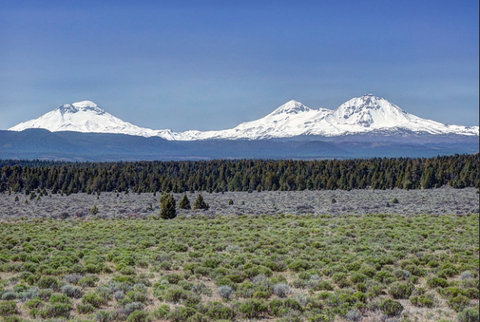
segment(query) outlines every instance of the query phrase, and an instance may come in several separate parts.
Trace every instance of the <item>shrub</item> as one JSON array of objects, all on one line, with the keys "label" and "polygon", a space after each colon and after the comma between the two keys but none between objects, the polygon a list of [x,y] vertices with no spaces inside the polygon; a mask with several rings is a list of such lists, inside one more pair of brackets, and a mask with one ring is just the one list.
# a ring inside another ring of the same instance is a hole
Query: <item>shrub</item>
[{"label": "shrub", "polygon": [[72,310],[72,306],[70,304],[62,303],[55,303],[38,312],[38,315],[43,318],[50,318],[63,317],[68,319],[70,316],[70,311]]},{"label": "shrub", "polygon": [[12,300],[13,301],[6,301],[0,302],[0,316],[8,316],[16,314],[18,314],[18,310],[16,306],[16,302]]},{"label": "shrub", "polygon": [[119,290],[120,291],[116,291],[113,295],[113,297],[117,302],[123,300],[125,297],[125,293],[123,291]]},{"label": "shrub", "polygon": [[168,317],[171,321],[176,322],[184,322],[188,320],[189,318],[194,316],[197,312],[193,309],[189,307],[176,307],[174,311],[170,313]]},{"label": "shrub", "polygon": [[129,322],[147,322],[151,321],[151,319],[148,313],[144,311],[140,310],[135,310],[135,311],[131,313],[128,317],[126,321]]},{"label": "shrub", "polygon": [[129,291],[126,296],[125,301],[130,302],[139,302],[143,303],[147,302],[148,298],[148,296],[147,294],[136,291]]},{"label": "shrub", "polygon": [[199,297],[194,293],[190,291],[187,291],[178,286],[175,286],[171,288],[166,290],[163,295],[164,300],[175,304],[183,301],[192,303],[195,302],[199,303]]},{"label": "shrub", "polygon": [[77,303],[77,310],[79,314],[87,314],[92,313],[95,311],[95,307],[92,305],[88,303],[87,304],[83,304],[79,303],[78,305]]},{"label": "shrub", "polygon": [[350,281],[355,284],[361,283],[366,281],[367,277],[367,276],[361,273],[353,273],[350,278]]},{"label": "shrub", "polygon": [[396,278],[393,274],[388,271],[386,271],[382,270],[376,274],[375,279],[376,280],[381,283],[387,284],[391,283],[396,280]]},{"label": "shrub", "polygon": [[87,275],[79,280],[78,283],[80,285],[83,287],[95,287],[96,285],[96,284],[99,280],[98,276],[94,275]]},{"label": "shrub", "polygon": [[45,289],[50,288],[56,291],[59,289],[59,283],[57,279],[55,277],[51,276],[43,276],[38,282],[37,284],[39,288]]},{"label": "shrub", "polygon": [[268,303],[268,311],[269,315],[277,317],[279,317],[285,314],[285,313],[289,310],[285,308],[284,305],[283,301],[279,299],[274,299]]},{"label": "shrub", "polygon": [[54,304],[57,303],[71,304],[71,302],[72,302],[70,298],[64,294],[53,294],[50,298],[50,303]]},{"label": "shrub", "polygon": [[405,270],[409,272],[411,275],[418,276],[424,276],[425,274],[425,270],[420,268],[416,265],[412,265],[414,264],[410,265],[407,265],[405,268]]},{"label": "shrub", "polygon": [[388,291],[389,294],[395,299],[408,299],[411,295],[414,288],[414,286],[413,285],[399,282],[395,282],[393,283],[392,283]]},{"label": "shrub", "polygon": [[165,275],[162,279],[163,279],[167,280],[169,284],[173,284],[175,285],[179,283],[179,281],[183,279],[183,277],[181,275],[177,274],[167,274],[169,275]]},{"label": "shrub", "polygon": [[3,322],[23,322],[26,320],[24,320],[18,316],[14,315],[12,316],[4,317],[3,320]]},{"label": "shrub", "polygon": [[434,277],[427,280],[427,285],[431,288],[441,287],[442,288],[448,287],[449,284],[448,281],[443,278],[435,277]]},{"label": "shrub", "polygon": [[186,245],[177,243],[174,243],[171,245],[171,249],[176,252],[186,252],[188,251],[188,247]]},{"label": "shrub", "polygon": [[455,276],[457,273],[458,272],[454,269],[450,268],[444,268],[446,269],[442,269],[438,276],[442,278],[446,278]]},{"label": "shrub", "polygon": [[295,272],[305,271],[311,268],[311,263],[308,261],[304,260],[296,259],[289,265],[288,264],[288,268]]},{"label": "shrub", "polygon": [[81,280],[83,276],[78,274],[69,274],[64,277],[64,281],[68,283],[75,284],[76,284]]},{"label": "shrub", "polygon": [[136,272],[134,267],[129,266],[125,266],[123,267],[118,271],[122,274],[125,275],[136,275]]},{"label": "shrub", "polygon": [[267,291],[258,291],[253,294],[253,298],[262,299],[268,299],[270,297],[271,293]]},{"label": "shrub", "polygon": [[245,302],[240,304],[238,311],[244,316],[247,318],[260,318],[267,314],[268,312],[268,306],[266,305],[264,301],[252,299],[250,299]]},{"label": "shrub", "polygon": [[434,300],[433,295],[429,294],[425,295],[424,294],[417,296],[413,296],[410,298],[410,302],[414,305],[418,307],[425,307],[429,308],[433,307],[434,303]]},{"label": "shrub", "polygon": [[351,321],[357,322],[362,320],[363,317],[361,312],[359,310],[355,309],[348,311],[346,315],[345,316],[346,320]]},{"label": "shrub", "polygon": [[234,294],[234,290],[228,285],[223,285],[219,287],[218,286],[217,290],[220,296],[225,299],[227,300],[231,300],[232,299]]},{"label": "shrub", "polygon": [[461,278],[463,280],[471,279],[475,278],[475,276],[471,271],[464,271],[463,273],[462,271]]},{"label": "shrub", "polygon": [[359,301],[365,303],[367,302],[367,295],[365,293],[361,292],[357,292],[353,294],[353,298],[354,297]]},{"label": "shrub", "polygon": [[15,300],[17,297],[17,293],[12,290],[7,290],[1,295],[1,299],[4,300]]},{"label": "shrub", "polygon": [[108,322],[113,320],[113,315],[111,312],[105,311],[99,311],[96,315],[96,321],[99,322]]},{"label": "shrub", "polygon": [[480,317],[478,309],[474,309],[470,308],[462,311],[457,317],[458,322],[478,322],[480,321]]},{"label": "shrub", "polygon": [[198,295],[204,294],[208,296],[212,296],[212,290],[202,283],[200,283],[192,286],[192,292],[193,292]]},{"label": "shrub", "polygon": [[219,302],[210,302],[206,305],[205,310],[206,311],[205,315],[210,318],[214,320],[222,319],[225,320],[230,320],[234,318],[235,316],[235,311]]},{"label": "shrub", "polygon": [[332,280],[341,288],[344,288],[350,286],[350,282],[347,278],[347,274],[346,273],[338,272],[332,276]]},{"label": "shrub", "polygon": [[162,304],[157,310],[153,312],[154,317],[158,319],[166,319],[170,312],[170,306],[166,304]]},{"label": "shrub", "polygon": [[87,293],[87,294],[83,296],[82,301],[83,304],[90,304],[96,308],[98,308],[105,304],[106,304],[106,302],[104,298],[103,298],[98,294],[94,292],[90,293]]},{"label": "shrub", "polygon": [[399,315],[403,311],[404,307],[398,302],[391,299],[386,299],[386,300],[382,302],[380,306],[380,310],[386,315],[391,317]]},{"label": "shrub", "polygon": [[80,288],[72,285],[71,285],[68,284],[61,287],[61,292],[67,296],[71,298],[81,298],[83,294],[83,293]]},{"label": "shrub", "polygon": [[[289,299],[285,299],[283,303],[284,307],[298,311],[303,311],[302,304],[298,301],[296,299],[290,298]],[[301,302],[302,300],[302,298],[301,297],[300,300]],[[298,295],[297,298],[299,298]],[[307,302],[305,301],[303,301],[303,302]],[[305,304],[307,303],[303,303]]]},{"label": "shrub", "polygon": [[451,298],[447,301],[448,306],[450,307],[457,312],[459,312],[463,310],[469,303],[470,302],[468,298],[460,294],[456,296]]},{"label": "shrub", "polygon": [[39,298],[35,298],[25,303],[25,306],[30,309],[37,308],[39,308],[43,306],[44,304]]},{"label": "shrub", "polygon": [[335,288],[327,281],[323,280],[318,284],[313,287],[313,290],[316,291],[322,290],[327,291],[331,291]]},{"label": "shrub", "polygon": [[376,274],[377,272],[375,268],[371,266],[363,266],[360,270],[359,272],[365,275],[370,278],[373,278]]},{"label": "shrub", "polygon": [[273,286],[273,294],[274,294],[281,298],[285,298],[289,296],[290,295],[292,291],[289,285],[284,283],[278,283]]},{"label": "shrub", "polygon": [[361,267],[361,263],[359,262],[351,262],[353,263],[349,263],[347,266],[348,271],[358,271]]},{"label": "shrub", "polygon": [[125,312],[129,315],[135,311],[140,311],[144,310],[145,306],[143,303],[139,302],[133,302],[125,305]]},{"label": "shrub", "polygon": [[474,299],[478,300],[479,298],[479,292],[478,288],[468,288],[463,291],[464,295],[468,297],[470,299]]},{"label": "shrub", "polygon": [[49,289],[42,289],[44,290],[40,290],[38,294],[41,299],[46,301],[50,299],[51,295],[53,294],[53,290]]}]

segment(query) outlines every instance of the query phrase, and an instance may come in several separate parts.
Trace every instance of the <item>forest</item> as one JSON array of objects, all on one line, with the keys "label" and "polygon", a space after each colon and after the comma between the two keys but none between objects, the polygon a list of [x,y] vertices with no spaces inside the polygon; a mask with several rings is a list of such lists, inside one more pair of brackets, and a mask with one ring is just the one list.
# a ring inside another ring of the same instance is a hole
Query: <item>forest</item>
[{"label": "forest", "polygon": [[472,155],[459,155],[430,158],[385,158],[305,161],[299,160],[224,160],[202,161],[177,161],[165,162],[155,161],[133,162],[77,163],[44,161],[0,160],[0,192],[8,191],[29,193],[34,190],[41,189],[49,190],[53,193],[64,193],[121,192],[129,191],[141,193],[158,191],[180,193],[187,191],[225,192],[230,191],[293,191],[312,190],[393,189],[429,189],[448,185],[454,188],[479,187],[479,154]]}]

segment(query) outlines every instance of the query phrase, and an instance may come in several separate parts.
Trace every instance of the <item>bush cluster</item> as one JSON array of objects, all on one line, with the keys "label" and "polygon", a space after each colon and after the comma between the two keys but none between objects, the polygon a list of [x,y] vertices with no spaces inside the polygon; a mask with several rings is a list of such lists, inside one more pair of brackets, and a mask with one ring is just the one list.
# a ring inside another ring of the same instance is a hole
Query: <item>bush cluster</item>
[{"label": "bush cluster", "polygon": [[[359,321],[382,314],[386,320],[399,319],[408,304],[433,312],[438,309],[452,308],[449,318],[470,322],[479,316],[474,304],[479,298],[478,262],[479,216],[427,216],[369,215],[361,217],[351,216],[226,216],[208,217],[199,212],[199,216],[162,221],[151,219],[123,220],[84,219],[54,220],[21,220],[0,224],[0,276],[9,276],[0,280],[0,316],[15,319],[21,316],[36,320],[77,320],[86,316],[97,321],[193,321],[271,319],[282,321]],[[153,311],[153,303],[160,303]]]}]

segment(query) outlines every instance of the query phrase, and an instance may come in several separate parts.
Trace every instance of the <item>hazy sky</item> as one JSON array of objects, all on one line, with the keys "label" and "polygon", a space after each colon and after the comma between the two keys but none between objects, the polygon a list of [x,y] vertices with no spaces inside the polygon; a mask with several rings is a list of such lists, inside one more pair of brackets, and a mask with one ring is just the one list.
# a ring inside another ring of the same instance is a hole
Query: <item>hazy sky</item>
[{"label": "hazy sky", "polygon": [[479,125],[479,0],[431,1],[368,1],[329,1],[234,0],[211,1],[69,1],[20,1],[0,0],[0,129],[6,129],[20,122],[38,117],[62,104],[90,99],[115,116],[140,126],[158,129],[171,128],[176,131],[191,129],[214,130],[227,128],[262,117],[290,99],[295,99],[312,108],[324,107],[333,109],[351,98],[371,93],[384,98],[413,114],[445,123]]}]

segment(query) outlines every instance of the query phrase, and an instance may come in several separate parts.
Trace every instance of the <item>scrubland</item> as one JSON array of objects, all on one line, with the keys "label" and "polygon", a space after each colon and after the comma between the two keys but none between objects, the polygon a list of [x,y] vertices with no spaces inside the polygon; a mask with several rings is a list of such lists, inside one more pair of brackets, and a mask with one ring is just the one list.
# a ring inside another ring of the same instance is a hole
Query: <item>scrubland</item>
[{"label": "scrubland", "polygon": [[[200,211],[177,209],[178,215],[194,216],[200,214],[211,216],[218,215],[307,214],[335,216],[349,214],[361,215],[370,214],[392,214],[409,215],[424,214],[439,215],[448,214],[465,215],[479,212],[479,197],[477,188],[454,189],[449,187],[436,189],[409,190],[401,189],[374,190],[370,189],[347,190],[295,191],[231,192],[201,193],[210,207],[207,211]],[[54,194],[37,190],[28,194],[3,192],[0,196],[0,219],[35,218],[83,218],[87,217],[114,218],[138,218],[158,215],[160,208],[160,193],[117,193],[113,192],[64,194],[60,193]],[[185,192],[192,205],[199,193]],[[93,206],[98,207],[98,213],[93,217],[90,212]],[[184,193],[173,194],[178,204]]]},{"label": "scrubland", "polygon": [[[35,196],[5,193],[1,195],[0,256],[0,315],[6,321],[226,321],[405,321],[478,321],[479,273],[479,218],[477,189],[457,189],[444,188],[428,190],[389,190],[202,193],[211,209],[205,211],[177,209],[177,218],[170,220],[159,219],[159,194],[117,193],[53,195],[36,192]],[[198,193],[186,193],[192,204]],[[184,194],[175,194],[177,202]],[[98,213],[90,212],[95,205]]]}]

